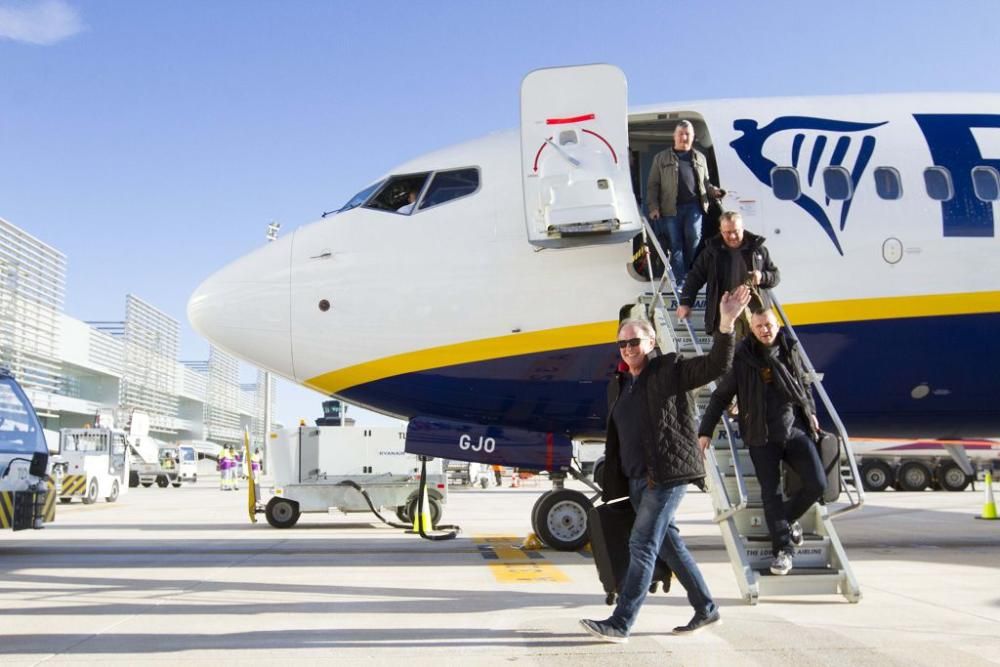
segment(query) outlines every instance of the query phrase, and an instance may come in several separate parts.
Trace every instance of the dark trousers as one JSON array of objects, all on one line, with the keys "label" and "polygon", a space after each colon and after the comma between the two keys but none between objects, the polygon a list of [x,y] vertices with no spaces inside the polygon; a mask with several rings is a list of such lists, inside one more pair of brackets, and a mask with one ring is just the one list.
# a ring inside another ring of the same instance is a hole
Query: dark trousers
[{"label": "dark trousers", "polygon": [[[772,548],[775,555],[781,550],[790,550],[790,536],[789,525],[800,517],[817,501],[822,497],[826,487],[826,476],[815,444],[811,437],[799,428],[792,427],[790,438],[784,442],[770,442],[763,446],[749,446],[748,450],[760,485],[765,518],[772,540]],[[781,486],[781,463],[784,459],[802,480],[801,490],[787,501],[783,501]]]}]

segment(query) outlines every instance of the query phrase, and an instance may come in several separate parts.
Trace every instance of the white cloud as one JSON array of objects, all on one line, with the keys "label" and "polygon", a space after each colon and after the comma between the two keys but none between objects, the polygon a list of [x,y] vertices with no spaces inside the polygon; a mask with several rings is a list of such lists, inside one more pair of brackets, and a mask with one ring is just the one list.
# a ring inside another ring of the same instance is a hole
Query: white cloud
[{"label": "white cloud", "polygon": [[85,27],[76,10],[71,7],[63,0],[42,0],[38,2],[3,3],[0,7],[0,39],[7,39],[41,45],[49,45],[58,42],[82,31]]}]

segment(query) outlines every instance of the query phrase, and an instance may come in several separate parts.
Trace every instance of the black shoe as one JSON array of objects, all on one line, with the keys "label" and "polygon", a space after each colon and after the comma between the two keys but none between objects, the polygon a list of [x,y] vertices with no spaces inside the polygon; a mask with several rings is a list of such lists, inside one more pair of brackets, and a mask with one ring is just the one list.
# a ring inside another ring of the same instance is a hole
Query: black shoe
[{"label": "black shoe", "polygon": [[611,625],[608,621],[598,621],[586,619],[581,619],[580,623],[589,634],[603,641],[622,644],[628,642],[628,632],[619,630]]},{"label": "black shoe", "polygon": [[721,624],[721,613],[717,610],[706,616],[697,612],[687,625],[675,627],[672,634],[679,635],[685,635],[692,634],[705,627],[714,624]]},{"label": "black shoe", "polygon": [[791,544],[795,547],[801,547],[804,542],[804,535],[803,530],[799,522],[795,521],[789,526],[790,538]]}]

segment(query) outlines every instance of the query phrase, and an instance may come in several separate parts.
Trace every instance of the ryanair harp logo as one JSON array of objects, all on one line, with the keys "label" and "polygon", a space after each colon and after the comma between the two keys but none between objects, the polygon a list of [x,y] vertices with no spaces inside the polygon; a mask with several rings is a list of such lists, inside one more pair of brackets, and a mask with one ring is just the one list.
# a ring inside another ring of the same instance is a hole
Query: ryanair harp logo
[{"label": "ryanair harp logo", "polygon": [[758,127],[757,121],[750,119],[736,119],[732,127],[743,134],[729,144],[760,182],[772,188],[772,169],[779,166],[795,168],[799,174],[801,193],[793,203],[801,208],[817,222],[832,242],[839,253],[844,254],[838,236],[846,227],[852,199],[838,201],[827,198],[824,191],[822,169],[829,167],[843,167],[848,172],[853,188],[856,189],[871,159],[877,139],[870,131],[888,122],[860,123],[801,116],[778,117],[764,127]]}]

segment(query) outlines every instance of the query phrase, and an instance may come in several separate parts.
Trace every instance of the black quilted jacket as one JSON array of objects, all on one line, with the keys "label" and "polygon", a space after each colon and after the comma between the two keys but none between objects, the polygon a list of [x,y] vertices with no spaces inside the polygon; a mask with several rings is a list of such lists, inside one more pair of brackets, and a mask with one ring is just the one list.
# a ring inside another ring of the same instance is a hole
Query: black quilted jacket
[{"label": "black quilted jacket", "polygon": [[[633,391],[642,392],[647,408],[643,413],[642,443],[649,479],[656,483],[697,480],[704,477],[703,459],[697,443],[693,401],[688,392],[718,378],[729,369],[733,358],[734,339],[732,334],[716,333],[710,354],[683,359],[674,354],[653,357],[640,375]],[[608,386],[608,420],[602,498],[606,502],[629,494],[628,481],[621,469],[618,435],[612,416],[624,379],[620,373]]]}]

